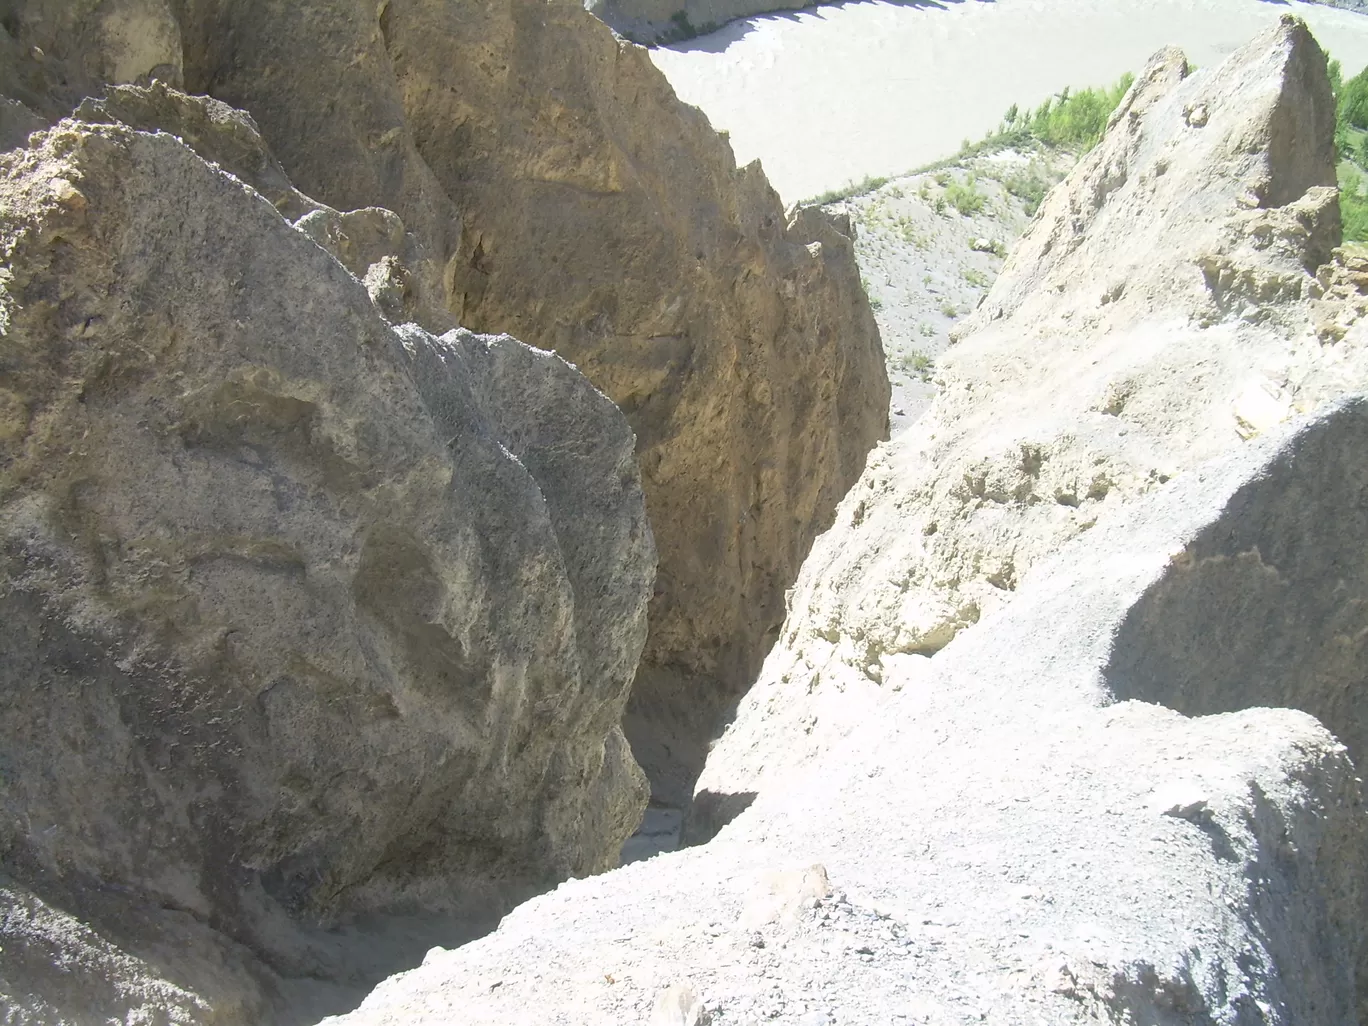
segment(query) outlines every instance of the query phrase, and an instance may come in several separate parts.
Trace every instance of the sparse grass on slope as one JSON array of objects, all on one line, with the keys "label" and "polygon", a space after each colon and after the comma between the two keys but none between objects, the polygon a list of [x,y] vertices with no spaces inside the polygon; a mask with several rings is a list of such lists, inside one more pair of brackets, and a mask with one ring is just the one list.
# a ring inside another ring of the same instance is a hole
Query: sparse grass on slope
[{"label": "sparse grass on slope", "polygon": [[997,135],[1017,138],[1024,142],[1032,140],[1048,146],[1056,146],[1087,151],[1096,145],[1104,134],[1108,120],[1134,82],[1134,75],[1128,72],[1110,87],[1085,89],[1072,93],[1067,87],[1056,97],[1051,97],[1033,111],[1022,112],[1016,104],[1008,110]]},{"label": "sparse grass on slope", "polygon": [[[1084,89],[1074,92],[1067,88],[1033,110],[1024,111],[1015,104],[1008,110],[1002,122],[978,143],[966,139],[957,155],[921,168],[908,171],[908,175],[930,172],[956,164],[970,157],[985,155],[1007,149],[1032,150],[1043,147],[1084,152],[1101,140],[1109,118],[1133,82],[1134,76],[1128,73],[1110,87]],[[888,182],[889,178],[872,176],[806,200],[804,204],[826,204],[872,192]],[[1032,208],[1038,204],[1049,185],[1041,182],[1019,182],[1019,188]],[[960,199],[972,207],[974,203],[973,195],[960,195]],[[959,202],[951,201],[961,213],[968,213]]]}]

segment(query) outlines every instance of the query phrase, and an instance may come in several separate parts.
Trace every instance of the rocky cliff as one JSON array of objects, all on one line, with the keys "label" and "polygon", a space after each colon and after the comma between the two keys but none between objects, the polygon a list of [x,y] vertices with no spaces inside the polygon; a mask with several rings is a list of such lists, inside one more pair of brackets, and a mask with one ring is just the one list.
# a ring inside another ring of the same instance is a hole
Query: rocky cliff
[{"label": "rocky cliff", "polygon": [[618,40],[573,0],[545,3],[328,0],[305,4],[272,0],[121,0],[90,11],[87,4],[13,1],[3,41],[13,67],[0,72],[0,92],[27,105],[11,117],[26,131],[34,114],[54,115],[102,82],[154,77],[249,112],[282,170],[303,193],[340,211],[379,207],[396,213],[408,235],[402,276],[387,288],[407,316],[438,332],[457,322],[476,331],[506,332],[572,361],[625,412],[634,430],[660,562],[648,644],[628,720],[635,750],[661,792],[684,801],[721,714],[753,679],[783,617],[783,597],[809,547],[887,429],[887,383],[877,331],[854,263],[848,223],[811,211],[790,223],[757,165],[737,169],[728,147],[696,109],[681,104],[643,50]]},{"label": "rocky cliff", "polygon": [[174,1021],[254,1022],[336,1006],[428,946],[485,930],[511,903],[564,877],[606,870],[640,817],[647,787],[620,728],[633,681],[632,740],[662,793],[686,801],[710,734],[771,645],[796,568],[887,424],[887,390],[878,337],[852,256],[847,223],[810,211],[787,220],[758,166],[740,169],[702,115],[680,104],[648,60],[572,3],[323,3],[10,0],[0,17],[0,513],[3,550],[4,923],[0,992],[16,1021],[169,1016]]},{"label": "rocky cliff", "polygon": [[558,357],[505,338],[388,326],[360,280],[255,191],[167,134],[69,119],[0,158],[0,729],[3,743],[0,839],[7,889],[0,985],[11,1022],[172,1015],[174,1021],[260,1022],[303,985],[357,987],[425,947],[425,931],[467,934],[550,881],[612,867],[645,802],[645,783],[619,728],[642,645],[655,559],[629,427],[612,403]]},{"label": "rocky cliff", "polygon": [[471,1023],[552,1022],[1033,1023],[1356,1023],[1363,1017],[1366,877],[1360,706],[1368,576],[1363,554],[1368,404],[1340,397],[1368,384],[1359,262],[1332,249],[1338,237],[1325,58],[1302,24],[1290,18],[1218,67],[1193,74],[1179,53],[1159,53],[1120,108],[1104,142],[1050,198],[945,371],[945,385],[926,421],[881,450],[805,567],[779,647],[704,771],[702,800],[730,821],[710,843],[561,888],[517,910],[493,935],[385,983],[344,1024],[438,1023],[456,1006]]},{"label": "rocky cliff", "polygon": [[[1329,653],[1363,633],[1363,461],[1368,405],[1357,399],[1199,467],[1077,537],[1030,572],[1015,601],[962,635],[924,667],[891,669],[888,688],[857,729],[780,788],[769,788],[711,843],[566,885],[519,908],[492,935],[456,951],[430,951],[421,968],[389,980],[336,1026],[437,1026],[459,1009],[462,1023],[480,1024],[644,1022],[656,1026],[703,1023],[959,1023],[1352,1024],[1361,1021],[1365,944],[1365,818],[1361,784],[1345,748],[1311,715],[1260,705],[1297,694],[1278,688],[1285,656],[1317,667],[1323,697],[1360,686],[1361,675]],[[1255,693],[1209,692],[1205,701],[1178,702],[1133,667],[1136,652],[1172,657],[1235,680],[1281,674]],[[1346,583],[1340,622],[1299,615],[1299,602],[1320,606],[1329,575]],[[1231,618],[1275,631],[1231,631]],[[1164,633],[1178,621],[1193,628],[1175,638]],[[1233,596],[1212,587],[1240,583]]]}]

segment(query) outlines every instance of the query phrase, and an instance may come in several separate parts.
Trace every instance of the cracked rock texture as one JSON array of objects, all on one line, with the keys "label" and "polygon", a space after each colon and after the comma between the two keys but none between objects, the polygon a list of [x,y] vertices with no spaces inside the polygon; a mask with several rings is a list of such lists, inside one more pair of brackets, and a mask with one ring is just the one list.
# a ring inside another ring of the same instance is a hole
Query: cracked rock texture
[{"label": "cracked rock texture", "polygon": [[1356,258],[1334,255],[1340,232],[1331,143],[1333,108],[1322,52],[1303,24],[1291,19],[1214,67],[1190,74],[1180,52],[1156,54],[1116,113],[1105,138],[1049,196],[958,341],[935,365],[940,391],[922,419],[877,454],[838,512],[837,524],[815,547],[794,590],[783,635],[731,727],[711,752],[689,834],[705,838],[716,826],[708,804],[757,791],[861,720],[895,664],[922,663],[983,617],[1010,601],[1028,569],[1113,510],[1292,415],[1368,385]]},{"label": "cracked rock texture", "polygon": [[[812,543],[888,428],[888,384],[876,325],[859,280],[847,220],[810,210],[789,221],[758,164],[737,169],[729,147],[697,109],[681,104],[643,49],[619,39],[573,0],[307,0],[11,0],[4,45],[15,66],[0,73],[0,92],[50,117],[56,96],[82,95],[104,80],[136,82],[152,77],[246,110],[293,186],[336,211],[392,210],[408,235],[390,244],[397,267],[379,266],[372,293],[434,332],[452,325],[511,335],[570,360],[622,409],[633,429],[660,562],[647,643],[626,728],[659,796],[683,805],[722,716],[757,673],[784,616],[783,598]],[[112,11],[126,22],[177,29],[147,34],[139,61],[126,54]],[[160,123],[165,111],[124,95],[105,102],[113,115]],[[365,250],[332,215],[310,215],[310,234],[338,232]]]},{"label": "cracked rock texture", "polygon": [[[129,88],[0,157],[0,754],[0,1006],[11,1023],[136,1021],[255,1023],[335,1009],[442,935],[453,939],[490,925],[512,902],[556,880],[610,868],[644,808],[647,787],[619,728],[644,639],[655,557],[629,425],[609,400],[559,357],[506,338],[389,325],[364,284],[318,242],[353,246],[404,247],[404,228],[388,210],[338,214],[289,190],[241,115],[166,90]],[[169,135],[112,122],[111,109],[145,113],[161,106],[209,134],[209,148],[254,168],[280,195],[262,194]],[[302,205],[296,227],[271,203]]]},{"label": "cracked rock texture", "polygon": [[[889,387],[877,328],[859,280],[848,220],[811,210],[789,221],[758,164],[737,168],[729,147],[697,109],[681,103],[643,49],[619,39],[574,0],[383,0],[9,0],[0,23],[0,141],[13,145],[109,82],[161,82],[222,101],[246,115],[122,92],[87,113],[170,131],[255,186],[316,237],[343,236],[335,255],[365,279],[382,310],[440,333],[456,323],[557,351],[622,408],[635,432],[646,500],[660,554],[647,643],[626,729],[661,798],[683,805],[722,717],[756,675],[784,616],[783,595],[876,441],[887,436]],[[204,119],[248,121],[266,142],[260,152],[202,131]],[[316,202],[343,213],[313,214],[284,191],[289,183]],[[377,208],[397,214],[397,224],[354,213]],[[377,239],[391,261],[376,266]]]}]

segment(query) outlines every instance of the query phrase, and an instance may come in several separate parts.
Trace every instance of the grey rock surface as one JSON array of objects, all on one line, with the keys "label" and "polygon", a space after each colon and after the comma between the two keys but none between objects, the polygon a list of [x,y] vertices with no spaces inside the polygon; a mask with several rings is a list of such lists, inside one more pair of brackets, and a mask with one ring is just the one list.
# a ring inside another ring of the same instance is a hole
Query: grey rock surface
[{"label": "grey rock surface", "polygon": [[623,410],[633,428],[660,562],[648,641],[626,726],[660,796],[684,803],[722,713],[754,678],[784,616],[784,596],[802,560],[887,426],[888,387],[876,324],[859,283],[847,221],[808,211],[791,224],[758,164],[737,169],[729,148],[697,110],[681,103],[643,49],[622,42],[574,1],[520,2],[188,0],[180,20],[185,85],[249,112],[294,185],[340,212],[377,206],[394,212],[441,275],[447,314],[471,330],[510,334],[572,362]]},{"label": "grey rock surface", "polygon": [[[557,351],[624,410],[633,429],[661,566],[650,614],[652,626],[627,727],[660,797],[682,806],[723,715],[758,670],[783,617],[783,597],[808,549],[888,428],[888,386],[877,329],[859,282],[847,221],[811,212],[792,225],[758,165],[737,168],[729,147],[697,110],[680,102],[644,50],[618,39],[574,0],[537,4],[423,0],[289,0],[108,0],[95,7],[76,0],[11,0],[0,42],[0,93],[22,107],[0,108],[0,137],[20,138],[36,117],[54,120],[107,82],[180,86],[242,110],[291,184],[333,213],[304,212],[305,227],[363,280],[384,313],[440,333],[456,323]],[[204,101],[170,101],[153,91],[123,90],[84,108],[84,116],[166,128],[218,161],[280,202],[281,182],[252,147],[215,144],[204,123],[233,118]],[[175,16],[176,61],[149,43],[137,61],[124,54],[123,24],[160,25],[167,9]],[[394,213],[404,231],[390,237],[365,209]]]},{"label": "grey rock surface", "polygon": [[[4,876],[0,984],[10,1022],[85,1022],[145,1015],[148,1021],[247,1023],[335,1007],[442,936],[457,940],[490,925],[514,901],[556,880],[609,868],[641,815],[647,787],[619,728],[642,645],[655,558],[629,426],[609,400],[560,358],[507,338],[389,326],[359,280],[255,190],[165,133],[69,119],[0,158],[0,839]],[[213,106],[180,97],[173,102],[215,115]]]},{"label": "grey rock surface", "polygon": [[[712,751],[699,794],[710,842],[561,887],[519,908],[491,935],[388,981],[337,1026],[442,1023],[595,1023],[647,1021],[687,990],[712,1023],[1148,1023],[1164,1025],[1359,1023],[1364,1013],[1367,818],[1355,759],[1362,742],[1363,540],[1368,426],[1360,259],[1333,252],[1338,216],[1322,137],[1327,94],[1323,56],[1300,23],[1290,19],[1216,68],[1191,76],[1180,54],[1162,53],[1141,78],[1105,140],[1052,195],[978,314],[979,330],[953,347],[931,414],[879,452],[805,566],[782,638],[736,721]],[[926,596],[964,600],[976,578],[1000,592],[923,648],[888,646],[883,639],[923,629]]]}]

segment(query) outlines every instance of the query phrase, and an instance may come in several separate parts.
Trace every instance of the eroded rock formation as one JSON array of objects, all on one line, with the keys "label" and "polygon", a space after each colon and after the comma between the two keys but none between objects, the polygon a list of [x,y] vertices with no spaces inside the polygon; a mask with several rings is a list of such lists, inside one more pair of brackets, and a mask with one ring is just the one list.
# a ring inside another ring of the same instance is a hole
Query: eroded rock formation
[{"label": "eroded rock formation", "polygon": [[647,645],[632,702],[629,734],[659,793],[685,799],[718,716],[754,678],[784,616],[784,596],[813,540],[887,428],[888,388],[878,333],[860,284],[846,223],[811,210],[789,223],[757,164],[740,169],[701,113],[680,103],[642,49],[616,39],[572,0],[533,4],[333,0],[324,4],[195,0],[183,22],[186,86],[250,111],[290,177],[304,192],[341,210],[376,205],[394,211],[444,272],[449,310],[468,329],[505,333],[564,355],[620,406],[634,429],[660,565]]},{"label": "eroded rock formation", "polygon": [[1368,365],[1353,302],[1329,295],[1326,282],[1346,278],[1331,260],[1340,232],[1332,146],[1333,109],[1323,53],[1302,24],[1289,22],[1214,68],[1191,74],[1180,52],[1157,54],[1113,117],[1107,136],[1048,198],[956,346],[936,364],[942,388],[924,419],[875,458],[803,570],[783,636],[732,727],[715,748],[699,787],[712,795],[749,793],[858,721],[894,664],[923,662],[988,613],[1010,601],[1028,569],[1115,508],[1300,411],[1368,385]]},{"label": "eroded rock formation", "polygon": [[712,753],[702,783],[733,818],[709,844],[567,885],[520,908],[493,935],[384,984],[342,1024],[437,1023],[455,1006],[470,1023],[513,1023],[529,1008],[542,1020],[882,1023],[1359,1023],[1364,1011],[1368,833],[1358,769],[1368,586],[1363,554],[1368,412],[1368,367],[1354,261],[1332,253],[1338,234],[1324,56],[1301,24],[1290,18],[1221,65],[1193,75],[1179,53],[1160,53],[1117,114],[1106,140],[1054,194],[945,374],[946,386],[923,429],[894,440],[872,463],[805,567],[783,638],[737,720]]},{"label": "eroded rock formation", "polygon": [[[619,727],[643,641],[655,557],[628,425],[610,401],[558,357],[506,338],[388,326],[360,281],[256,192],[167,134],[71,119],[0,158],[0,735],[3,739],[0,845],[9,879],[0,978],[20,1022],[180,1007],[176,1021],[259,1022],[303,980],[354,988],[425,947],[424,921],[468,933],[551,880],[610,868],[645,804],[645,783]],[[62,967],[75,960],[91,967],[77,981]],[[408,918],[386,937],[384,919]]]},{"label": "eroded rock formation", "polygon": [[[740,169],[700,113],[679,103],[652,64],[573,3],[274,2],[16,0],[0,7],[0,246],[0,531],[4,537],[4,924],[0,993],[20,1022],[77,1016],[253,1023],[336,1006],[427,947],[476,934],[517,899],[564,877],[608,869],[646,802],[645,783],[619,726],[634,679],[633,740],[663,793],[686,801],[707,739],[771,645],[798,564],[887,425],[887,387],[877,333],[852,257],[848,225],[811,210],[788,221],[757,165]],[[576,362],[608,398],[559,357],[496,334],[509,331]]]},{"label": "eroded rock formation", "polygon": [[[1324,696],[1361,685],[1361,671],[1325,663],[1346,623],[1302,632],[1298,601],[1319,601],[1324,560],[1347,549],[1340,533],[1363,520],[1357,495],[1367,483],[1368,404],[1360,398],[1202,466],[1125,508],[1032,569],[1017,598],[921,667],[891,667],[888,690],[850,736],[760,798],[711,843],[566,885],[519,908],[490,936],[459,950],[430,952],[421,968],[389,980],[336,1026],[438,1026],[458,1007],[464,1023],[493,1026],[536,1021],[678,1023],[651,1010],[687,992],[695,1022],[963,1023],[1352,1024],[1361,1021],[1365,943],[1365,813],[1361,782],[1343,745],[1303,711],[1259,707],[1268,691],[1246,694],[1220,715],[1191,718],[1150,702],[1163,694],[1117,693],[1117,661],[1131,651],[1173,651],[1166,620],[1148,616],[1159,600],[1182,622],[1210,624],[1201,665],[1257,675],[1287,656],[1332,670],[1319,680]],[[1282,629],[1265,640],[1252,630],[1226,649],[1229,608],[1189,573],[1214,540],[1231,537],[1247,562],[1258,551],[1293,583],[1244,591],[1239,617]],[[1342,572],[1362,595],[1362,555]],[[1349,636],[1363,631],[1361,605]]]}]

